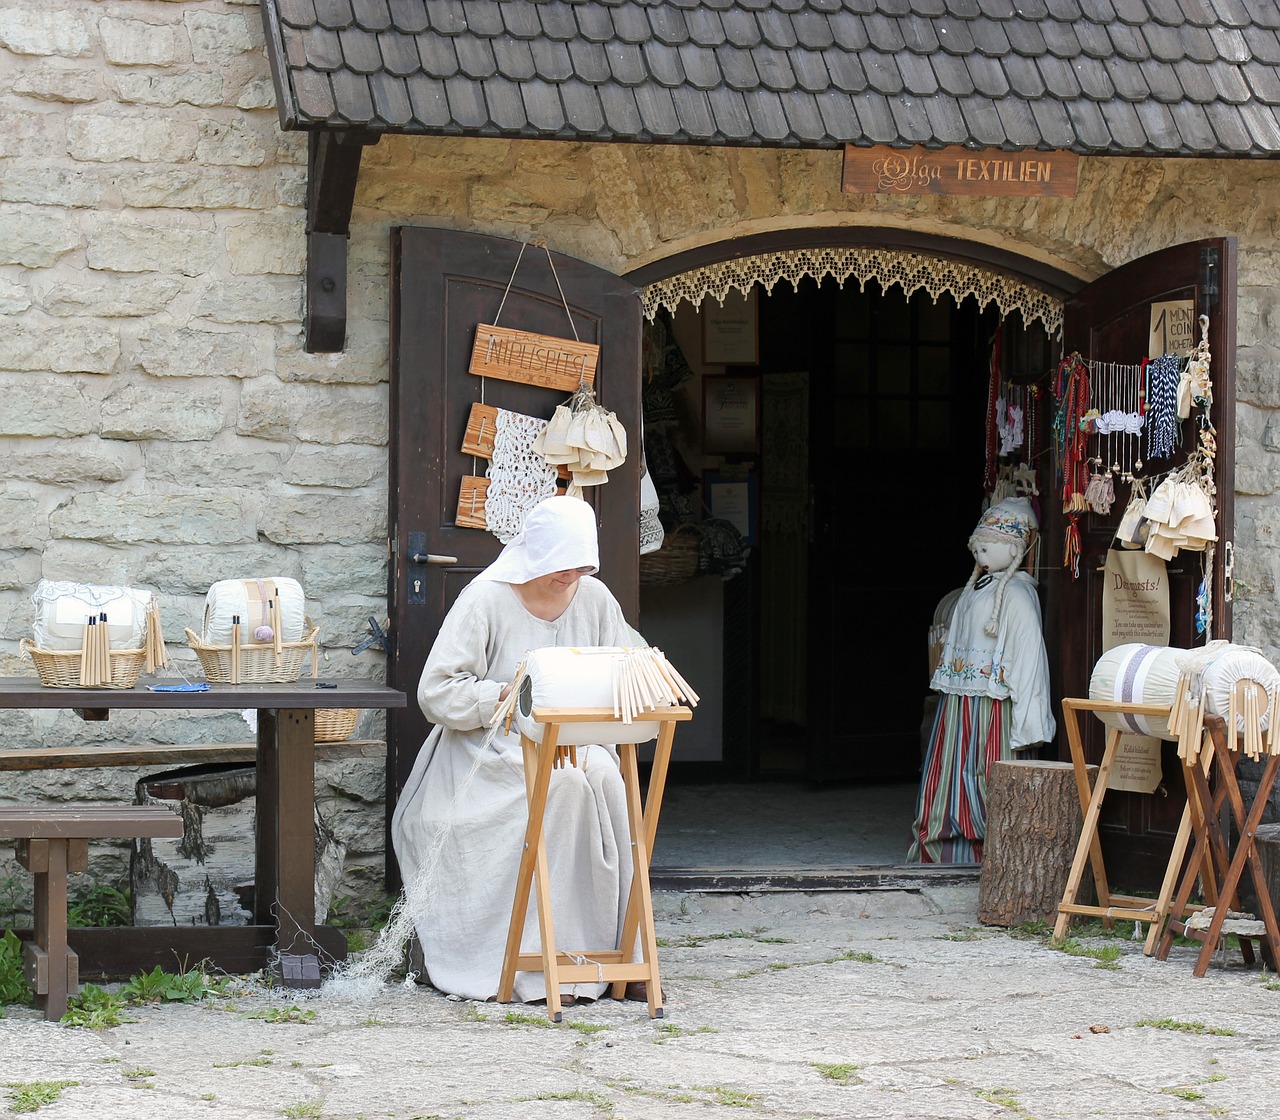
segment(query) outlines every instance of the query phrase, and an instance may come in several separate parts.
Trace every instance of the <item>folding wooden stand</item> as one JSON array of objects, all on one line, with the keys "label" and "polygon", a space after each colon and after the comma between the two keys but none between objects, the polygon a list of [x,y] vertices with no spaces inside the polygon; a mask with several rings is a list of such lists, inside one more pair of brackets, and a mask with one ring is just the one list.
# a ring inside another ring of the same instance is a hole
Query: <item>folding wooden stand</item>
[{"label": "folding wooden stand", "polygon": [[[531,717],[544,728],[541,744],[521,735],[529,813],[498,992],[499,1003],[513,1000],[516,971],[543,972],[546,984],[548,1017],[554,1022],[562,1021],[561,984],[604,980],[611,983],[613,998],[622,998],[628,981],[646,982],[650,1018],[661,1018],[663,1013],[649,875],[649,854],[653,845],[676,723],[692,718],[688,707],[676,706],[643,713],[643,721],[661,723],[646,797],[642,805],[638,773],[637,748],[633,742],[616,744],[625,787],[633,858],[633,876],[619,946],[558,951],[556,947],[543,822],[552,770],[559,765],[576,765],[576,748],[557,745],[562,723],[616,723],[621,736],[629,725],[615,718],[612,709],[534,709]],[[532,889],[535,889],[542,950],[534,954],[519,951]],[[640,940],[640,962],[630,960],[638,932]]]},{"label": "folding wooden stand", "polygon": [[[1157,959],[1166,959],[1175,935],[1181,934],[1203,941],[1193,974],[1202,978],[1223,934],[1230,910],[1239,908],[1237,892],[1246,865],[1250,869],[1263,929],[1261,934],[1237,933],[1244,963],[1253,964],[1252,939],[1258,939],[1266,964],[1274,971],[1280,958],[1280,931],[1255,835],[1280,769],[1280,755],[1267,755],[1264,771],[1252,804],[1246,808],[1235,772],[1238,758],[1222,717],[1205,716],[1205,726],[1210,743],[1201,750],[1203,764],[1184,765],[1191,800],[1196,802],[1195,825],[1196,842],[1192,859],[1181,880],[1170,919],[1158,946]],[[1180,916],[1199,877],[1206,896],[1216,899],[1213,917],[1205,930],[1188,928]],[[1221,810],[1228,801],[1240,836],[1233,854],[1221,826]],[[1217,781],[1211,790],[1209,775],[1212,764],[1217,763]]]},{"label": "folding wooden stand", "polygon": [[[1192,772],[1199,771],[1202,778],[1209,764],[1208,758],[1183,770],[1188,783],[1188,798],[1158,895],[1153,899],[1112,893],[1108,883],[1098,832],[1100,815],[1123,732],[1109,728],[1104,755],[1091,789],[1077,715],[1080,711],[1125,714],[1150,717],[1168,717],[1170,707],[1087,699],[1064,698],[1062,702],[1066,729],[1084,819],[1081,834],[1054,930],[1054,940],[1065,939],[1073,916],[1095,916],[1109,923],[1116,919],[1149,923],[1143,953],[1153,955],[1166,920],[1172,915],[1180,919],[1200,906],[1188,906],[1186,897],[1180,896],[1176,906],[1172,901],[1175,886],[1192,833],[1203,831],[1203,821],[1197,818],[1199,804],[1193,791]],[[1077,898],[1087,863],[1091,863],[1097,894],[1097,905],[1079,904]],[[1208,857],[1198,851],[1190,867],[1196,871],[1209,869]],[[1206,893],[1217,881],[1206,875]]]}]

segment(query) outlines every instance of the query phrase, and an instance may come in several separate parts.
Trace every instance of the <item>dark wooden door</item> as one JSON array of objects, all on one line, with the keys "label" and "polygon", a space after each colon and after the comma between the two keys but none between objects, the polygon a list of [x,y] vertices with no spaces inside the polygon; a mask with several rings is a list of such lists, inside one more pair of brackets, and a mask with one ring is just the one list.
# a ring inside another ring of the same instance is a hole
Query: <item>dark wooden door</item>
[{"label": "dark wooden door", "polygon": [[[518,241],[441,229],[404,227],[392,230],[390,394],[389,595],[391,606],[393,652],[389,660],[389,684],[410,694],[410,706],[394,713],[388,720],[388,810],[394,804],[429,728],[414,698],[422,667],[445,613],[471,578],[496,557],[502,546],[491,533],[454,524],[462,476],[484,474],[485,464],[459,451],[471,405],[483,398],[486,404],[548,419],[567,393],[475,376],[467,372],[476,325],[494,322],[521,249]],[[631,450],[625,465],[610,473],[609,482],[587,496],[596,506],[600,523],[601,575],[618,599],[633,626],[638,622],[638,522],[641,307],[637,288],[617,276],[575,259],[552,253],[554,273],[543,248],[527,247],[502,310],[500,326],[572,338],[560,287],[580,339],[602,346],[595,385],[598,402],[616,413],[626,429]],[[414,561],[413,556],[456,557],[456,564]]]},{"label": "dark wooden door", "polygon": [[[1214,401],[1210,417],[1217,432],[1218,545],[1213,584],[1213,638],[1231,637],[1231,605],[1224,592],[1223,558],[1233,530],[1235,313],[1236,246],[1233,239],[1211,239],[1172,247],[1119,267],[1080,291],[1066,306],[1063,353],[1078,352],[1086,361],[1136,363],[1147,355],[1152,303],[1193,299],[1197,314],[1208,314]],[[1128,487],[1117,487],[1117,503],[1107,517],[1088,512],[1080,518],[1081,555],[1078,580],[1061,566],[1065,524],[1060,501],[1046,501],[1045,627],[1057,715],[1062,696],[1087,697],[1090,673],[1102,651],[1102,569],[1128,495]],[[1176,756],[1170,744],[1165,745],[1162,789],[1154,796],[1112,793],[1105,804],[1103,835],[1112,880],[1136,888],[1158,886],[1185,798]],[[1202,554],[1182,552],[1170,562],[1171,646],[1187,648],[1206,641],[1194,633],[1195,598],[1202,576]],[[1100,761],[1104,741],[1100,722],[1088,717],[1083,725],[1091,761]],[[1186,450],[1194,446],[1193,421],[1183,422],[1182,449],[1176,459],[1151,465],[1163,471],[1185,459]],[[1057,739],[1059,758],[1070,758],[1062,728]],[[1047,495],[1060,492],[1045,486]]]}]

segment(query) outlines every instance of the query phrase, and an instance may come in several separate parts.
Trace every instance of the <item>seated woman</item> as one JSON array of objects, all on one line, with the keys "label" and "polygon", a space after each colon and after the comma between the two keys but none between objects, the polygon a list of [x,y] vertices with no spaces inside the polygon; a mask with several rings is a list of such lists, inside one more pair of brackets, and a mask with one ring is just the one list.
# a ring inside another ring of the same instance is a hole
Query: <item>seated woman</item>
[{"label": "seated woman", "polygon": [[[483,745],[490,722],[528,650],[550,646],[627,646],[635,643],[619,605],[602,582],[592,577],[599,564],[595,517],[590,505],[577,498],[553,496],[528,513],[522,533],[461,594],[443,622],[420,678],[417,701],[434,726],[416,760],[393,816],[392,835],[430,982],[443,992],[486,1000],[497,993],[527,815],[520,737],[498,730],[490,746]],[[617,946],[633,874],[624,787],[614,748],[597,746],[578,749],[578,765],[554,769],[544,818],[556,936],[561,946]],[[529,1003],[547,996],[542,973],[516,973],[515,998]],[[540,951],[536,906],[529,907],[521,951]],[[599,998],[606,984],[563,985],[562,996]]]}]

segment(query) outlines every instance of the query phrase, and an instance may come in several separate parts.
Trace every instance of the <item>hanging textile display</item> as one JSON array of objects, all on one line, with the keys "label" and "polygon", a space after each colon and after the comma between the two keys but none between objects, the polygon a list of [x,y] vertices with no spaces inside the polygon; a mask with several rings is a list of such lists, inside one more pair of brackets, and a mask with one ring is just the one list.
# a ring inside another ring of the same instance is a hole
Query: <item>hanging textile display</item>
[{"label": "hanging textile display", "polygon": [[552,464],[563,466],[571,476],[570,494],[576,494],[584,487],[604,484],[608,481],[607,472],[623,464],[627,454],[627,440],[625,430],[615,414],[597,405],[592,389],[583,383],[566,402],[558,406],[550,422],[533,442],[533,450]]},{"label": "hanging textile display", "polygon": [[[582,487],[607,482],[607,471],[624,463],[627,447],[626,431],[615,415],[596,404],[592,387],[598,364],[600,346],[580,340],[549,249],[541,241],[573,338],[569,339],[500,327],[498,323],[529,242],[522,244],[492,324],[478,324],[468,370],[480,378],[481,400],[472,406],[461,451],[490,461],[483,477],[475,469],[461,480],[455,525],[489,530],[505,545],[521,531],[526,513],[542,500],[557,493],[557,477],[570,478],[569,494],[579,494]],[[550,421],[489,405],[484,401],[485,383],[490,378],[573,392],[568,402],[557,407]]]},{"label": "hanging textile display", "polygon": [[1063,512],[1067,517],[1064,545],[1064,567],[1070,568],[1073,580],[1078,578],[1081,546],[1078,523],[1080,514],[1088,508],[1086,493],[1088,482],[1086,477],[1088,430],[1085,423],[1090,406],[1090,384],[1089,371],[1078,353],[1072,353],[1059,364],[1055,380],[1055,395],[1056,407],[1053,427],[1057,461],[1059,465]]}]

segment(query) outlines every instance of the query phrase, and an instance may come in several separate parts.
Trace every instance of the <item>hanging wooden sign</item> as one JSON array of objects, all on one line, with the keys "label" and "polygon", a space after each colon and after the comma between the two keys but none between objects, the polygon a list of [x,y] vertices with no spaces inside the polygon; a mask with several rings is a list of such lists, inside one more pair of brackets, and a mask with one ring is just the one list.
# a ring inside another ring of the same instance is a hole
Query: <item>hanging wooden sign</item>
[{"label": "hanging wooden sign", "polygon": [[469,370],[474,375],[573,392],[582,384],[593,385],[599,357],[599,345],[480,323],[477,328]]},{"label": "hanging wooden sign", "polygon": [[1009,196],[1074,197],[1077,192],[1078,155],[1068,151],[1029,151],[972,150],[959,145],[935,150],[923,148],[863,147],[845,146],[842,185],[844,193],[927,194],[985,196]]},{"label": "hanging wooden sign", "polygon": [[477,402],[471,407],[461,449],[462,453],[486,459],[492,459],[498,412],[498,407]]},{"label": "hanging wooden sign", "polygon": [[[477,402],[472,405],[460,450],[464,454],[488,460],[492,460],[497,421],[498,407]],[[557,469],[557,478],[564,483],[569,480],[569,471],[561,464]]]},{"label": "hanging wooden sign", "polygon": [[485,505],[490,479],[476,476],[463,476],[461,483],[457,511],[455,517],[455,526],[465,528],[488,529],[485,511]]}]

